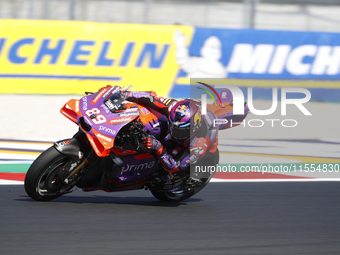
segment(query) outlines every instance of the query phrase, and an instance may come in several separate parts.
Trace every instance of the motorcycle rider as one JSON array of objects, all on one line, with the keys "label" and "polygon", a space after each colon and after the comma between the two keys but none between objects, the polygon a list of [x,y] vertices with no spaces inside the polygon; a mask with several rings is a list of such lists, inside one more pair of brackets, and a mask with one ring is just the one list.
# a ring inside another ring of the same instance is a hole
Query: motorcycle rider
[{"label": "motorcycle rider", "polygon": [[[188,166],[196,162],[203,157],[208,152],[213,154],[216,152],[218,143],[217,134],[217,129],[212,127],[212,123],[208,115],[201,115],[201,102],[191,99],[187,99],[179,101],[158,96],[153,91],[147,92],[139,92],[129,91],[126,97],[126,100],[140,104],[155,110],[166,116],[168,120],[169,129],[167,134],[162,141],[157,140],[154,136],[150,135],[142,140],[145,148],[152,151],[159,159],[164,169],[170,173],[173,173],[187,169]],[[168,148],[172,148],[168,152],[163,143]]]}]

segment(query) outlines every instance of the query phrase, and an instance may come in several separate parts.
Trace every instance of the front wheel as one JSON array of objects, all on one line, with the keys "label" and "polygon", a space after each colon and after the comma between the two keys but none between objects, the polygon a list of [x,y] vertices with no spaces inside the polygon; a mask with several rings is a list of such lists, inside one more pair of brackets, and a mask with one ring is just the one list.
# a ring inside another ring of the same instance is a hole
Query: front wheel
[{"label": "front wheel", "polygon": [[[207,171],[198,174],[200,175],[196,177],[201,181],[197,183],[196,178],[188,177],[186,180],[187,186],[178,190],[174,191],[167,191],[154,189],[150,189],[150,190],[154,197],[161,201],[172,202],[178,202],[189,198],[196,194],[204,188],[209,182],[214,175],[214,171]],[[197,162],[193,167],[196,165],[205,166],[216,166],[219,161],[219,152],[218,150],[213,154],[209,155],[209,157],[203,159]]]},{"label": "front wheel", "polygon": [[64,170],[71,163],[71,158],[60,153],[52,146],[47,150],[42,153],[33,163],[30,167],[26,175],[24,184],[26,192],[32,199],[39,201],[48,201],[56,198],[68,192],[75,184],[66,185],[60,177],[60,172]]}]

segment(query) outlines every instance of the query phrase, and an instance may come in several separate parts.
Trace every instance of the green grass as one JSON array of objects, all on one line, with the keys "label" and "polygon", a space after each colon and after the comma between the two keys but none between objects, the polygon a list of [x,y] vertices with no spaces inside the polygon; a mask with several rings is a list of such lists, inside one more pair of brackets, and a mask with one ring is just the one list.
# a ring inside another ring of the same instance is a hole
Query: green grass
[{"label": "green grass", "polygon": [[28,170],[31,164],[27,163],[17,163],[13,164],[0,164],[0,172],[5,173],[26,173]]}]

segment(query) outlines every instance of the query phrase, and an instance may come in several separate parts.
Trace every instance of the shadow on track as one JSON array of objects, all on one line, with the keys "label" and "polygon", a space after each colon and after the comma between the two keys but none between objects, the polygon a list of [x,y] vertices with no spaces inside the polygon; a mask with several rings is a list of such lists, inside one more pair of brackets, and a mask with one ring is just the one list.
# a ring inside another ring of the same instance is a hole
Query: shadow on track
[{"label": "shadow on track", "polygon": [[[184,201],[180,202],[164,202],[160,201],[155,198],[150,194],[150,197],[126,196],[114,196],[114,194],[111,196],[100,196],[102,195],[86,196],[78,194],[80,196],[75,196],[65,195],[54,200],[50,201],[46,201],[46,203],[63,203],[86,204],[113,204],[145,206],[158,207],[175,207],[184,206],[189,203],[196,202],[200,202],[204,200],[195,198],[190,198]],[[21,199],[14,199],[15,201],[34,202],[39,203],[27,196],[21,196]]]}]

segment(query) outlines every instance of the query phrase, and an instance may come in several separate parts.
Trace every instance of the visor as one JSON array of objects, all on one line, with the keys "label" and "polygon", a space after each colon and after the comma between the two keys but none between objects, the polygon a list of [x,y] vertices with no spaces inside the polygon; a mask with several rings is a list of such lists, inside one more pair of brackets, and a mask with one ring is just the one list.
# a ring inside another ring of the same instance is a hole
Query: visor
[{"label": "visor", "polygon": [[184,140],[190,137],[190,128],[189,126],[185,128],[179,128],[173,125],[171,125],[170,128],[170,133],[173,138],[177,140]]}]

